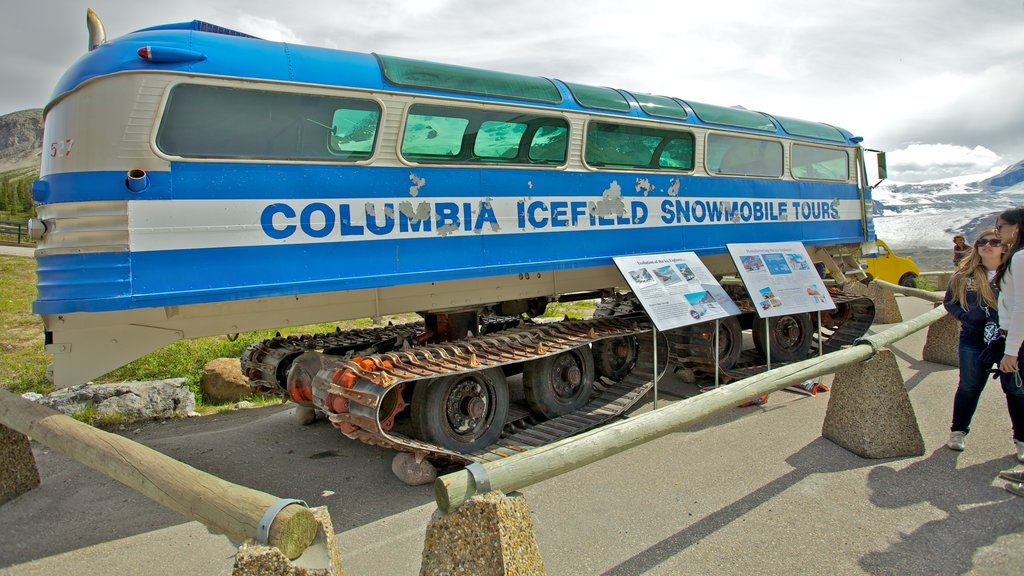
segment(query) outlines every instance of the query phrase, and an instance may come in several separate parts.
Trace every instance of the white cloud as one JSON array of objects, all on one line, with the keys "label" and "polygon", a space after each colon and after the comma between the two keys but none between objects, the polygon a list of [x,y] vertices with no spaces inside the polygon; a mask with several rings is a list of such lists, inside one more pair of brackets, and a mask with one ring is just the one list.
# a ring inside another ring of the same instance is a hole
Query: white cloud
[{"label": "white cloud", "polygon": [[284,42],[298,44],[304,43],[303,39],[299,36],[290,28],[273,18],[264,18],[248,14],[240,14],[236,19],[235,23],[232,27],[238,30],[265,40],[277,42]]},{"label": "white cloud", "polygon": [[906,182],[919,182],[969,174],[978,174],[988,172],[999,166],[1004,161],[998,154],[980,145],[973,148],[958,145],[944,144],[924,144],[918,143],[887,153],[887,161],[890,179]]}]

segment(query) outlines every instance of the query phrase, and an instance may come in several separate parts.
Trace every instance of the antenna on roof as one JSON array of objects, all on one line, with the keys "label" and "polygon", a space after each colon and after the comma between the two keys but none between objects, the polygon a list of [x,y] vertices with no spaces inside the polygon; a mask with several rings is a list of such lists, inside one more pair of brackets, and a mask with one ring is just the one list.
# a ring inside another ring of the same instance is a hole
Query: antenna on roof
[{"label": "antenna on roof", "polygon": [[87,10],[87,26],[89,35],[88,46],[90,52],[106,42],[106,33],[103,25],[96,13],[91,8]]}]

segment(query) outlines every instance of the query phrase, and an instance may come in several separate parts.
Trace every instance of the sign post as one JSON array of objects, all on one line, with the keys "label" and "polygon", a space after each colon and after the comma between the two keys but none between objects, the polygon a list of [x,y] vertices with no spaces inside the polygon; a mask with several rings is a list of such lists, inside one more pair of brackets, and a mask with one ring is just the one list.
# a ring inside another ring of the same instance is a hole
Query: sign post
[{"label": "sign post", "polygon": [[657,406],[658,367],[657,360],[657,332],[715,320],[715,360],[716,386],[718,381],[717,369],[718,355],[718,319],[739,314],[739,309],[724,291],[704,264],[694,252],[615,257],[614,262],[654,324],[654,363],[655,369],[654,392],[655,410]]},{"label": "sign post", "polygon": [[771,318],[813,312],[817,313],[818,352],[821,356],[821,310],[833,310],[835,306],[816,269],[812,264],[805,248],[801,242],[779,242],[773,243],[727,244],[727,248],[754,304],[754,308],[765,324],[765,338],[764,347],[767,358],[767,368],[771,370]]}]

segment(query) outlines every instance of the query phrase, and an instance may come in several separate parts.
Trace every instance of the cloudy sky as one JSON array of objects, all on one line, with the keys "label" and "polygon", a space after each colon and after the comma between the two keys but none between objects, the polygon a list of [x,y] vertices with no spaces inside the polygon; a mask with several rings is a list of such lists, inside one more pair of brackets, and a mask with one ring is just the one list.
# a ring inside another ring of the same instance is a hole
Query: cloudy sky
[{"label": "cloudy sky", "polygon": [[59,76],[86,49],[85,9],[90,6],[99,14],[111,38],[151,25],[201,19],[271,40],[404,56],[655,93],[833,123],[865,137],[865,145],[889,151],[890,178],[910,181],[981,172],[1024,159],[1024,0],[857,0],[849,3],[814,0],[719,0],[701,3],[676,0],[598,0],[553,2],[549,0],[289,0],[177,0],[173,2],[143,2],[123,0],[7,0],[4,11],[8,24],[0,38],[0,114],[44,105]]}]

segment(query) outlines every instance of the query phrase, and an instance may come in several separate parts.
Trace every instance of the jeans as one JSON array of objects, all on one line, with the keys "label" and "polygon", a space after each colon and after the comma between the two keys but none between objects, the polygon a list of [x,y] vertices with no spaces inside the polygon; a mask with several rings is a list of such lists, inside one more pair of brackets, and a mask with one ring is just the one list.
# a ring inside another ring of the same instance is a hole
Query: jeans
[{"label": "jeans", "polygon": [[[1024,442],[1024,375],[1019,372],[1008,374],[1001,374],[1000,378],[1003,390],[1006,396],[1008,409],[1013,429],[1013,437],[1015,441]],[[1024,361],[1024,344],[1017,354],[1019,359]]]},{"label": "jeans", "polygon": [[954,399],[951,431],[961,431],[968,434],[971,421],[975,412],[982,392],[987,382],[989,375],[987,371],[993,365],[983,366],[979,358],[985,346],[961,339],[959,345],[959,382]]}]

